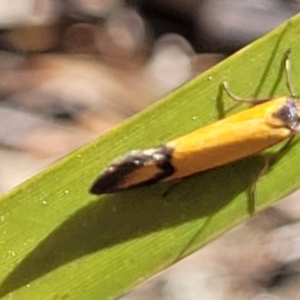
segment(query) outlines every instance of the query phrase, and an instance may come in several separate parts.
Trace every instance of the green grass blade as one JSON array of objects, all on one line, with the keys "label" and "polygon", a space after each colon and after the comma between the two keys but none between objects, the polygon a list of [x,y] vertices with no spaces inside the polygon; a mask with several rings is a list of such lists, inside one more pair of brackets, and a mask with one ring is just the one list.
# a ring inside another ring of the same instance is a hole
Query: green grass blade
[{"label": "green grass blade", "polygon": [[[232,107],[232,102],[221,93],[220,82],[228,80],[234,93],[243,96],[271,96],[287,94],[284,79],[280,70],[284,52],[291,46],[293,50],[292,69],[295,89],[300,92],[300,85],[296,80],[300,75],[300,47],[298,40],[300,28],[299,16],[252,44],[201,76],[177,90],[162,101],[132,119],[122,126],[84,148],[79,150],[2,198],[0,202],[0,299],[73,299],[112,299],[159,271],[170,265],[180,257],[213,239],[248,217],[245,191],[264,163],[260,157],[251,158],[203,173],[184,180],[166,198],[161,195],[170,184],[163,184],[108,196],[96,197],[88,194],[89,186],[101,170],[113,159],[129,150],[156,146],[168,140],[215,121],[218,117],[218,110],[225,99],[225,109]],[[262,209],[300,186],[299,142],[297,138],[292,148],[276,165],[273,169],[258,185],[258,208]],[[236,109],[245,109],[243,105]]]}]

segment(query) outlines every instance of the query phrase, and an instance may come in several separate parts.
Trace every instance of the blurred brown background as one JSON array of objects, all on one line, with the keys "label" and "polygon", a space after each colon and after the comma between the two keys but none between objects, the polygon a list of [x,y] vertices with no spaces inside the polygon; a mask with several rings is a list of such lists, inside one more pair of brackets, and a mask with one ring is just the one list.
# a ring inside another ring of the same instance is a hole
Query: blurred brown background
[{"label": "blurred brown background", "polygon": [[[66,154],[104,133],[117,124],[141,110],[171,91],[294,15],[300,10],[300,1],[276,0],[126,0],[0,0],[0,193],[4,193]],[[187,299],[300,299],[298,268],[299,248],[298,241],[300,208],[294,195],[287,204],[272,209],[214,243],[148,282],[122,299]]]}]

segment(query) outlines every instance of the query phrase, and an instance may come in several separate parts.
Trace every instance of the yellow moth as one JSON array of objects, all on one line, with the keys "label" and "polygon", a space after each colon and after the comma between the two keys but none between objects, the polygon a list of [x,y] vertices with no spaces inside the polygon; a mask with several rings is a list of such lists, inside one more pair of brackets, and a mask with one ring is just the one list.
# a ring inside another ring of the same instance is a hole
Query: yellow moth
[{"label": "yellow moth", "polygon": [[225,90],[232,99],[239,101],[250,102],[257,105],[230,116],[171,141],[161,146],[145,150],[135,150],[112,162],[100,175],[95,181],[90,189],[91,193],[95,194],[112,193],[124,190],[156,183],[179,179],[256,154],[272,146],[285,140],[289,142],[300,129],[300,111],[297,99],[290,85],[290,49],[286,54],[285,66],[288,86],[291,96],[285,96],[273,99],[256,99],[248,101],[237,98],[229,91],[227,83],[223,83]]}]

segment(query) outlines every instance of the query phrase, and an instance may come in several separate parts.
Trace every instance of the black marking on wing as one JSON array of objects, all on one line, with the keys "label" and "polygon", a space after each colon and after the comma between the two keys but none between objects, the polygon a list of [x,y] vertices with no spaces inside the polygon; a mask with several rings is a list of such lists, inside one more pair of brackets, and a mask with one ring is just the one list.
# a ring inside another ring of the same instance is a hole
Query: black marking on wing
[{"label": "black marking on wing", "polygon": [[[173,149],[165,146],[160,147],[143,151],[134,151],[130,153],[124,158],[114,162],[99,176],[90,188],[90,193],[98,195],[108,193],[112,193],[127,189],[154,184],[172,175],[175,171],[175,170],[172,164],[172,155]],[[125,179],[126,181],[126,176],[138,169],[151,164],[157,166],[161,171],[148,180],[124,188],[120,187]]]}]

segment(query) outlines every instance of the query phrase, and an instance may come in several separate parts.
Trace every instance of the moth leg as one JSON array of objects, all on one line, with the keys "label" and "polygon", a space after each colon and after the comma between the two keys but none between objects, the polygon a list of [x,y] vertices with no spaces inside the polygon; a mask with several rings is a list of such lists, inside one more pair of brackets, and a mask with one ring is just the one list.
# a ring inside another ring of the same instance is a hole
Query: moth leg
[{"label": "moth leg", "polygon": [[247,192],[247,208],[248,212],[251,216],[255,213],[256,209],[257,197],[257,184],[264,175],[267,174],[271,167],[270,166],[270,162],[269,157],[264,157],[266,158],[265,163],[263,167],[259,173],[254,179],[252,183],[250,185]]},{"label": "moth leg", "polygon": [[262,169],[259,173],[258,175],[250,186],[248,192],[248,211],[251,216],[255,213],[255,209],[257,196],[257,184],[262,177],[270,171],[274,164],[276,164],[283,156],[289,148],[295,136],[296,135],[293,135],[285,142],[281,148],[280,148],[275,152],[266,156],[265,159],[265,163]]},{"label": "moth leg", "polygon": [[178,179],[176,180],[168,187],[166,189],[162,194],[162,197],[167,197],[170,193],[174,191],[174,190],[182,181],[182,179]]},{"label": "moth leg", "polygon": [[296,98],[297,96],[295,92],[292,84],[291,75],[291,58],[290,58],[292,51],[290,47],[286,52],[285,55],[285,69],[286,81],[286,85],[289,91],[290,95],[292,98]]},{"label": "moth leg", "polygon": [[248,99],[242,98],[233,94],[229,87],[229,83],[227,81],[223,81],[222,85],[223,89],[227,94],[230,98],[237,102],[244,103],[248,103],[254,105],[255,105],[269,101],[270,101],[270,98],[263,98],[259,99],[255,98],[250,98]]},{"label": "moth leg", "polygon": [[[290,94],[290,97],[295,98],[297,98],[296,94],[292,85],[291,74],[291,55],[292,51],[290,47],[286,52],[284,56],[284,68],[286,83],[287,88]],[[249,103],[253,105],[255,105],[266,102],[270,100],[270,98],[263,98],[257,99],[253,98],[245,99],[237,96],[233,93],[231,91],[229,88],[229,83],[225,80],[222,84],[224,90],[230,98],[237,102],[245,103]]]}]

